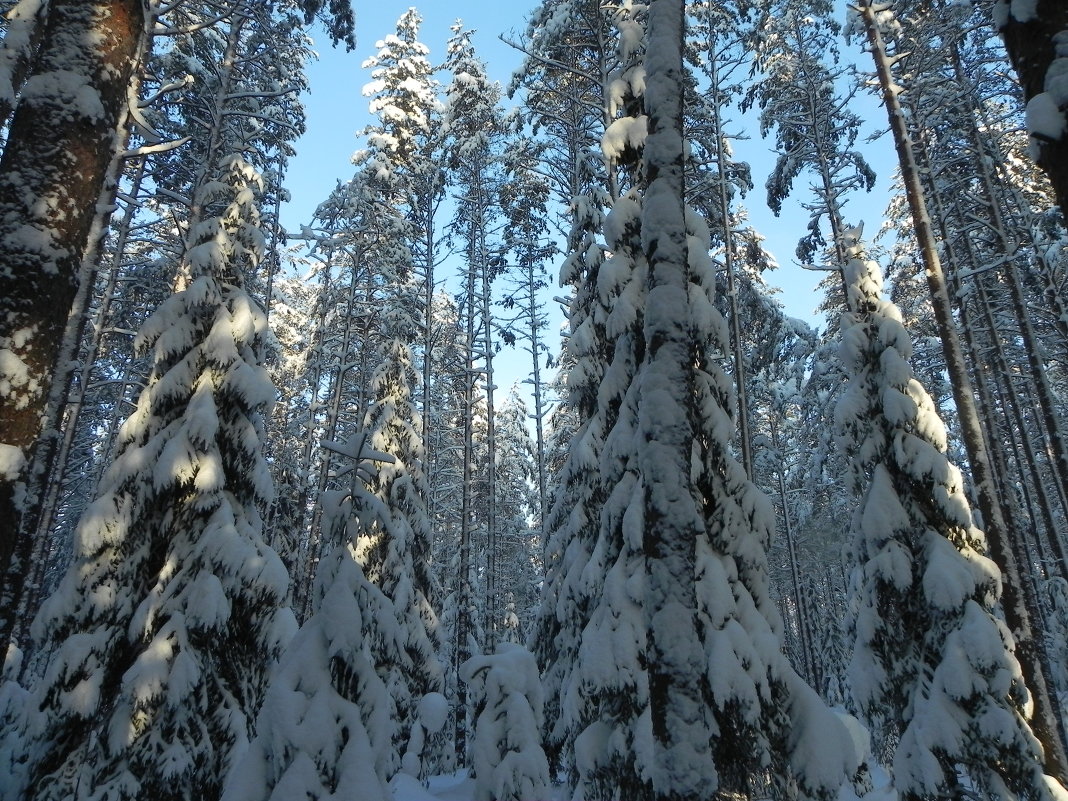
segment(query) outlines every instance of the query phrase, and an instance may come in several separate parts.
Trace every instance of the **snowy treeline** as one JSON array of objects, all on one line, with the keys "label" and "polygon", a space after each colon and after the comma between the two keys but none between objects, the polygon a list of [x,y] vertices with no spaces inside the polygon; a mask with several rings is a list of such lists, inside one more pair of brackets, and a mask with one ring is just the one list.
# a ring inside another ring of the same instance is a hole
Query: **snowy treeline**
[{"label": "snowy treeline", "polygon": [[[310,799],[538,801],[545,799],[1067,799],[1068,459],[1063,398],[1068,390],[1068,233],[1058,203],[1068,18],[1050,1],[977,4],[923,0],[884,2],[541,0],[509,40],[522,62],[508,87],[491,80],[472,31],[458,20],[435,55],[412,7],[374,45],[363,95],[374,120],[300,232],[282,229],[289,163],[300,144],[315,19],[335,43],[353,44],[353,14],[345,0],[177,0],[23,0],[1,3],[0,337],[0,799]],[[820,328],[787,316],[768,283],[777,263],[745,209],[763,179],[767,206],[797,231],[796,268],[823,270]],[[848,203],[877,182],[872,164],[898,165],[883,224],[868,243]],[[745,136],[775,151],[765,164],[742,161]],[[502,359],[522,363],[523,382],[501,388]],[[564,307],[563,338],[550,334],[553,302]],[[1039,55],[1020,55],[1027,34]]]}]

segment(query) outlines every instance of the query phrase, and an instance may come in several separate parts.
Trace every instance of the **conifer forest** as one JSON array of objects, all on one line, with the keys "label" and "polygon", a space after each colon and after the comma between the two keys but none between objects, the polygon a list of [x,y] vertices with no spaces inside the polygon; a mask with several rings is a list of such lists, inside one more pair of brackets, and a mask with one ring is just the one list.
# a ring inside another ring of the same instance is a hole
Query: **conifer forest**
[{"label": "conifer forest", "polygon": [[[494,80],[471,27],[428,32],[419,10],[399,5],[393,30],[366,30],[351,0],[0,0],[0,801],[1068,801],[1068,4],[1063,0],[526,0],[523,26],[498,32],[519,65],[507,81]],[[352,159],[320,174],[314,214],[284,226],[317,51],[334,47],[371,71],[348,95],[372,120],[351,142]],[[819,284],[812,322],[786,313],[777,276],[807,270]],[[788,252],[771,252],[765,206]],[[880,209],[865,225],[855,210],[860,197]]]}]

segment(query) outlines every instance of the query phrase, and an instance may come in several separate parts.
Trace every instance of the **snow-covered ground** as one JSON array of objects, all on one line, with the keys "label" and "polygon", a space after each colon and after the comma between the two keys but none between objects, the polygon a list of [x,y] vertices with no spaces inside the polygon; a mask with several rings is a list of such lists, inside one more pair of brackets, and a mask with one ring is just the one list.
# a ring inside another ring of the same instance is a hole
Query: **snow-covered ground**
[{"label": "snow-covered ground", "polygon": [[[397,775],[390,783],[394,801],[477,801],[474,779],[470,778],[465,769],[452,774],[434,776],[429,779],[429,787],[424,787],[421,782],[404,774]],[[873,776],[873,790],[862,796],[858,796],[849,788],[844,788],[839,797],[839,801],[897,801],[897,794],[889,785],[889,776],[879,768]],[[566,787],[556,785],[547,799],[530,799],[527,801],[567,801]]]},{"label": "snow-covered ground", "polygon": [[[412,777],[402,774],[397,775],[389,784],[395,801],[477,801],[475,780],[469,776],[465,769],[452,774],[434,776],[429,779],[429,788],[423,787],[422,783]],[[551,795],[545,799],[532,799],[529,801],[566,801],[566,788],[558,786],[553,788]]]}]

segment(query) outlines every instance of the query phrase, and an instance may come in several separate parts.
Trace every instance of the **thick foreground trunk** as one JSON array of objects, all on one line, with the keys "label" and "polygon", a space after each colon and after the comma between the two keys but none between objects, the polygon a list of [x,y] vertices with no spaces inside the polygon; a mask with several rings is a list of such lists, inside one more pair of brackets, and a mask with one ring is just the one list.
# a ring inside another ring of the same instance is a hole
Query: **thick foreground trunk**
[{"label": "thick foreground trunk", "polygon": [[145,29],[144,4],[139,0],[52,0],[37,64],[24,86],[0,164],[0,584],[0,633],[6,636],[19,580],[10,568],[19,529],[18,485],[37,439],[64,328],[77,288],[77,271],[95,230],[99,230],[105,216],[97,205],[114,160],[127,107],[127,91],[140,54]]},{"label": "thick foreground trunk", "polygon": [[[1029,19],[1022,21],[1016,18],[1010,10],[1007,14],[1007,19],[1000,30],[1011,62],[1019,77],[1026,102],[1045,91],[1047,73],[1056,55],[1054,37],[1061,32],[1068,38],[1068,5],[1062,0],[1037,0]],[[1068,218],[1068,128],[1057,139],[1035,138],[1038,151],[1037,162],[1049,176],[1063,214]],[[1068,110],[1061,106],[1062,115]]]}]

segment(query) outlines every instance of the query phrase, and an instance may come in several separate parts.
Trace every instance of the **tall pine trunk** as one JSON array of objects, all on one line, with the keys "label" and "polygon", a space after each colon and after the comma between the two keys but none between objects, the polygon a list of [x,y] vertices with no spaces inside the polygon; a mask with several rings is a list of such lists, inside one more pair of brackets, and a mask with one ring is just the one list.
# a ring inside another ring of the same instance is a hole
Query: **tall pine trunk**
[{"label": "tall pine trunk", "polygon": [[95,231],[100,231],[108,212],[96,203],[114,168],[123,133],[129,83],[140,58],[146,30],[145,5],[139,0],[52,0],[37,62],[24,86],[0,164],[0,463],[0,612],[5,641],[9,633],[20,580],[9,572],[20,518],[18,487],[37,438],[66,323],[77,289],[78,270]]}]

